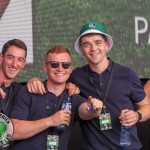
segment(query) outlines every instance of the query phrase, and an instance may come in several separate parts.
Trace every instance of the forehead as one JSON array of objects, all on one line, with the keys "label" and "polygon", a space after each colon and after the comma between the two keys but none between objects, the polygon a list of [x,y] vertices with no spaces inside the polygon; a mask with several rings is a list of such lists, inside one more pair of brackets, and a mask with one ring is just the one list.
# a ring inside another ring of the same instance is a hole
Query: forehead
[{"label": "forehead", "polygon": [[102,34],[98,34],[92,33],[94,34],[91,33],[89,34],[83,35],[80,39],[81,43],[83,40],[94,39],[105,40],[106,39],[104,35]]},{"label": "forehead", "polygon": [[71,62],[71,56],[67,53],[63,52],[65,53],[58,53],[60,54],[56,53],[49,53],[47,57],[47,61],[54,61],[67,62]]},{"label": "forehead", "polygon": [[13,56],[25,58],[25,50],[21,48],[19,48],[15,46],[10,46],[7,50],[5,54],[6,55],[13,55]]}]

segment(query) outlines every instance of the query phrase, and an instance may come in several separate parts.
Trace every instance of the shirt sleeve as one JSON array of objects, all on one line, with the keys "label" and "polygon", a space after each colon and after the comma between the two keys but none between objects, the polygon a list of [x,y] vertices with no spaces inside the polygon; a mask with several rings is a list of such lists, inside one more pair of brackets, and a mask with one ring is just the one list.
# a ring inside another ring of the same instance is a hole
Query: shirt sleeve
[{"label": "shirt sleeve", "polygon": [[79,106],[83,103],[87,101],[87,100],[79,95],[74,95],[73,98],[73,102],[75,106],[75,116],[74,114],[75,118],[75,121],[80,120],[79,111],[78,112]]},{"label": "shirt sleeve", "polygon": [[141,84],[141,82],[138,76],[135,72],[135,71],[131,69],[130,73],[131,85],[131,96],[132,100],[136,102],[137,103],[141,101],[145,98],[146,95],[143,87]]}]

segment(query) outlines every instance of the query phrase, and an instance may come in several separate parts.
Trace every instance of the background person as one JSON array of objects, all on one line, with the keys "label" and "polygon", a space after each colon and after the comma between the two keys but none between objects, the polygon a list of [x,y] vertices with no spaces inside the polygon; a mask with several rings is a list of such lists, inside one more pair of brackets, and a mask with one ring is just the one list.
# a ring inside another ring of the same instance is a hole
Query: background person
[{"label": "background person", "polygon": [[144,86],[144,89],[146,93],[149,97],[150,99],[150,80],[148,80]]},{"label": "background person", "polygon": [[[149,150],[150,148],[150,134],[149,130],[150,126],[150,119],[144,122],[141,122],[137,124],[138,130],[138,135],[141,142],[142,146],[141,150]],[[144,89],[146,93],[149,97],[150,99],[150,80],[148,80],[144,85]]]}]

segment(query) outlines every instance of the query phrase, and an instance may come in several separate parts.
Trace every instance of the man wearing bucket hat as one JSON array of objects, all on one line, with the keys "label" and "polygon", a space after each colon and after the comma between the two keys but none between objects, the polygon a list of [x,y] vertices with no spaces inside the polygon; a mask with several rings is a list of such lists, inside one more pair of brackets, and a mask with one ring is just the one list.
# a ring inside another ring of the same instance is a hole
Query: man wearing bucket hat
[{"label": "man wearing bucket hat", "polygon": [[[86,58],[89,64],[79,68],[75,69],[72,74],[70,81],[76,84],[80,89],[82,96],[86,97],[89,93],[93,96],[102,100],[104,105],[104,110],[102,114],[110,114],[111,123],[112,129],[107,128],[103,130],[101,126],[101,117],[87,121],[81,121],[80,123],[82,130],[83,136],[85,139],[83,145],[83,149],[88,150],[98,149],[113,150],[120,150],[124,148],[120,144],[120,134],[121,124],[127,126],[131,126],[130,130],[131,138],[131,144],[126,148],[128,149],[137,150],[141,148],[141,145],[137,137],[136,124],[139,121],[143,121],[147,120],[150,116],[150,107],[149,100],[144,91],[141,85],[140,80],[135,72],[131,69],[121,65],[113,61],[105,55],[109,52],[112,47],[113,43],[111,36],[105,32],[104,26],[100,23],[87,23],[81,28],[80,34],[75,43],[75,50]],[[133,104],[137,106],[138,110],[134,110]]]},{"label": "man wearing bucket hat", "polygon": [[[127,126],[131,126],[130,130],[131,138],[131,144],[125,148],[133,150],[140,150],[141,146],[140,142],[137,136],[136,123],[149,119],[150,115],[150,105],[149,100],[144,91],[139,78],[135,72],[131,69],[121,65],[115,62],[108,58],[106,54],[110,51],[113,45],[113,41],[110,35],[105,32],[104,26],[100,23],[96,22],[88,23],[83,26],[80,32],[80,34],[75,43],[75,48],[76,52],[83,55],[87,60],[88,64],[80,68],[76,68],[72,73],[69,81],[77,85],[80,89],[80,95],[87,98],[89,94],[96,98],[103,100],[103,109],[102,114],[98,117],[88,121],[80,121],[80,125],[82,130],[83,136],[83,150],[100,150],[98,149],[107,150],[120,150],[124,149],[120,144],[120,139],[121,125]],[[133,104],[137,106],[137,110],[134,110]],[[39,80],[37,85],[41,86]]]}]

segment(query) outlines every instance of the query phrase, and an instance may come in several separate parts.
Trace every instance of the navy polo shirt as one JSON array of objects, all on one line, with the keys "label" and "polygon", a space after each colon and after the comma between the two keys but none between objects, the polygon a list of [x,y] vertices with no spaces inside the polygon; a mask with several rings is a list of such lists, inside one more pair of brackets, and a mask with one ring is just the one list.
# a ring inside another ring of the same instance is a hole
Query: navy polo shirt
[{"label": "navy polo shirt", "polygon": [[[121,65],[110,60],[108,68],[101,74],[95,73],[97,72],[93,72],[89,69],[89,65],[86,65],[80,68],[76,68],[73,72],[70,78],[70,81],[75,84],[80,88],[81,94],[82,96],[86,98],[90,95],[95,98],[102,99],[103,99],[106,91],[110,75],[112,68],[112,63],[114,66],[114,71],[111,84],[109,89],[107,98],[106,99],[106,113],[110,113],[112,120],[112,128],[111,130],[101,131],[100,128],[99,123],[99,119],[97,118],[87,121],[80,121],[80,123],[82,130],[84,140],[83,147],[84,150],[96,150],[100,149],[105,150],[120,150],[124,149],[120,146],[119,142],[120,140],[120,123],[119,116],[121,112],[121,110],[126,109],[134,110],[134,108],[133,104],[142,101],[145,97],[145,93],[142,86],[139,78],[135,72],[131,69],[127,67]],[[132,126],[130,131],[132,139],[131,146],[127,148],[129,149],[139,149],[141,146],[139,139],[138,141],[136,125]],[[93,81],[93,85],[90,80],[90,76],[92,76]],[[96,91],[97,88],[101,95],[101,98],[99,95]]]},{"label": "navy polo shirt", "polygon": [[[0,113],[2,113],[9,117],[15,102],[15,98],[18,93],[23,86],[21,84],[16,82],[12,82],[10,86],[8,87],[3,87],[1,88],[5,91],[6,95],[4,99],[0,98]],[[12,142],[9,144],[10,146],[5,148],[0,147],[0,150],[8,150],[10,149]]]},{"label": "navy polo shirt", "polygon": [[12,82],[10,86],[8,87],[3,87],[1,88],[5,91],[6,95],[4,99],[0,98],[0,112],[8,116],[8,118],[11,112],[12,108],[13,107],[15,98],[19,91],[22,87],[22,86],[21,84],[16,82]]},{"label": "navy polo shirt", "polygon": [[[57,107],[58,102],[60,99],[61,95],[56,97],[53,93],[47,92],[47,96],[50,109],[47,112],[46,107],[46,96],[44,95],[38,95],[29,93],[26,88],[23,88],[18,95],[16,102],[11,114],[11,118],[13,118],[23,120],[36,120],[44,118],[49,116],[55,113],[55,107]],[[73,94],[72,99],[72,100],[71,121],[69,126],[64,132],[60,132],[58,133],[57,129],[53,127],[47,129],[41,132],[30,138],[24,140],[16,141],[15,142],[13,146],[12,150],[25,150],[29,149],[42,150],[46,150],[47,140],[47,135],[51,135],[55,134],[59,135],[59,150],[67,150],[68,144],[69,139],[71,131],[76,120],[79,120],[79,116],[78,109],[81,104],[82,103],[86,101],[85,99],[78,95],[74,95]],[[66,99],[68,95],[66,93],[63,98]]]}]

